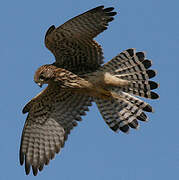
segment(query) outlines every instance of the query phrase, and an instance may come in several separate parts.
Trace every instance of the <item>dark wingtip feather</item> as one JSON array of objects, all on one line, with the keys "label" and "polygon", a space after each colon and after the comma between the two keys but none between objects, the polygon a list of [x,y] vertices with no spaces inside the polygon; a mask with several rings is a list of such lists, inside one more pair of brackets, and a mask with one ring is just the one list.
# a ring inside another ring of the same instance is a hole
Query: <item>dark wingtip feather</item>
[{"label": "dark wingtip feather", "polygon": [[[72,121],[72,125],[75,127],[79,124],[75,121]],[[75,119],[76,121],[76,118]]]},{"label": "dark wingtip feather", "polygon": [[147,70],[146,73],[148,74],[149,78],[152,78],[156,76],[157,72],[153,70]]},{"label": "dark wingtip feather", "polygon": [[106,30],[108,28],[104,26],[102,29],[102,30]]},{"label": "dark wingtip feather", "polygon": [[25,160],[25,171],[27,176],[30,172],[30,164],[26,162],[28,161]]},{"label": "dark wingtip feather", "polygon": [[45,160],[45,165],[48,165],[50,160],[50,159],[46,157]]},{"label": "dark wingtip feather", "polygon": [[61,148],[59,147],[61,146],[56,146],[55,148],[55,152],[58,153],[59,153]]},{"label": "dark wingtip feather", "polygon": [[142,63],[146,69],[150,68],[152,64],[153,63],[149,60],[144,60]]},{"label": "dark wingtip feather", "polygon": [[24,155],[21,151],[19,157],[20,165],[23,165],[24,161]]},{"label": "dark wingtip feather", "polygon": [[27,106],[25,106],[22,111],[23,115],[24,114],[28,112],[30,111],[25,107]]},{"label": "dark wingtip feather", "polygon": [[55,28],[55,26],[53,25],[51,26],[50,26],[45,35],[45,39],[50,33],[51,35],[51,33]]},{"label": "dark wingtip feather", "polygon": [[24,114],[30,111],[31,108],[33,103],[32,104],[33,100],[32,100],[28,102],[24,107],[22,111],[23,115]]},{"label": "dark wingtip feather", "polygon": [[149,81],[148,84],[149,82],[150,88],[151,90],[155,89],[159,87],[159,84],[153,81]]},{"label": "dark wingtip feather", "polygon": [[[51,152],[50,154],[50,158],[51,160],[54,159],[55,155],[55,152]],[[72,126],[72,128],[73,128],[73,127]]]},{"label": "dark wingtip feather", "polygon": [[[114,10],[114,7],[107,7],[109,8],[105,8],[104,11],[105,12],[110,12]],[[103,5],[103,7],[104,7],[104,6]]]},{"label": "dark wingtip feather", "polygon": [[[78,116],[74,118],[76,119],[74,120],[81,121],[82,121],[82,118],[79,116]],[[77,125],[77,124],[76,123],[76,125]],[[75,125],[74,124],[74,126],[75,126]]]},{"label": "dark wingtip feather", "polygon": [[33,174],[35,177],[37,175],[38,171],[37,167],[32,166]]},{"label": "dark wingtip feather", "polygon": [[103,9],[104,7],[104,5],[100,5],[102,6],[99,6],[93,9]]},{"label": "dark wingtip feather", "polygon": [[157,93],[153,92],[151,92],[151,99],[158,99],[159,97],[159,95]]},{"label": "dark wingtip feather", "polygon": [[44,166],[42,163],[39,167],[39,171],[42,171]]},{"label": "dark wingtip feather", "polygon": [[103,10],[104,6],[105,5],[100,5],[102,6],[98,6],[94,8],[89,10],[90,11],[95,12],[101,10]]},{"label": "dark wingtip feather", "polygon": [[143,52],[137,52],[136,55],[141,62],[145,59],[145,53]]},{"label": "dark wingtip feather", "polygon": [[112,7],[107,8],[103,9],[103,11],[105,14],[105,16],[109,17],[107,18],[107,22],[110,22],[114,20],[115,19],[111,16],[114,16],[118,13],[114,12],[111,12],[115,9]]},{"label": "dark wingtip feather", "polygon": [[80,115],[85,116],[86,114],[86,112],[85,111],[81,111],[80,114]]},{"label": "dark wingtip feather", "polygon": [[108,19],[108,22],[110,22],[114,20],[114,18],[112,17]]},{"label": "dark wingtip feather", "polygon": [[118,13],[114,12],[105,13],[109,16],[114,16]]}]

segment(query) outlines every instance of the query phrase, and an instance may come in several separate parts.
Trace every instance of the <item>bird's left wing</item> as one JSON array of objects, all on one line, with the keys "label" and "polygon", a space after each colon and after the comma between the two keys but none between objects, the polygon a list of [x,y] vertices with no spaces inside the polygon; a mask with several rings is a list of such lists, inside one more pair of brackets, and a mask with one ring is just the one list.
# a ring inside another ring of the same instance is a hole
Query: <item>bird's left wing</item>
[{"label": "bird's left wing", "polygon": [[27,112],[29,113],[26,121],[24,127],[21,140],[20,153],[20,163],[22,166],[25,160],[25,170],[27,175],[30,171],[30,167],[32,167],[33,173],[35,175],[37,175],[38,171],[43,169],[44,165],[47,165],[51,159],[53,159],[56,153],[58,153],[63,146],[66,139],[72,128],[77,125],[77,121],[81,121],[81,115],[85,115],[85,111],[88,111],[88,106],[90,106],[92,101],[90,97],[82,95],[69,92],[65,92],[58,87],[49,85],[45,90],[33,99],[24,107],[23,112]]},{"label": "bird's left wing", "polygon": [[104,6],[99,6],[71,19],[62,25],[56,28],[53,24],[47,31],[45,38],[45,44],[48,49],[53,53],[56,59],[55,65],[66,69],[74,73],[79,74],[83,74],[89,72],[95,71],[103,62],[103,55],[101,46],[95,41],[92,39],[100,33],[107,29],[108,23],[113,20],[113,16],[116,15],[116,12],[112,12],[114,8],[104,8]]}]

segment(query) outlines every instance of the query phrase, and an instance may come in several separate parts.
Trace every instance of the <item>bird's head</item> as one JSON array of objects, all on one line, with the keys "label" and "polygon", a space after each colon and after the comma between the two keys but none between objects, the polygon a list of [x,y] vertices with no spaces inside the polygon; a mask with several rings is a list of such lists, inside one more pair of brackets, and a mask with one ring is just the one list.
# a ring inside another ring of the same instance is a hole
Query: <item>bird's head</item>
[{"label": "bird's head", "polygon": [[51,65],[44,65],[37,69],[36,73],[35,71],[34,79],[35,83],[37,83],[41,88],[43,84],[47,84],[51,81],[49,80],[52,80],[54,76],[54,72],[55,66]]}]

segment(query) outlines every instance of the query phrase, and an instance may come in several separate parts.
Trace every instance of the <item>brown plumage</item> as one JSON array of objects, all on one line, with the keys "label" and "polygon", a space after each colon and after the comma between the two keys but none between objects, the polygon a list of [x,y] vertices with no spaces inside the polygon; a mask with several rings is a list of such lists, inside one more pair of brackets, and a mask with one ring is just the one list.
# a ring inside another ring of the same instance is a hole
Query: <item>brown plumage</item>
[{"label": "brown plumage", "polygon": [[133,96],[135,95],[152,99],[158,98],[158,95],[150,90],[158,88],[158,83],[148,80],[156,75],[155,71],[149,69],[151,65],[151,61],[146,59],[143,52],[136,53],[134,49],[129,49],[121,53],[107,63],[102,66],[103,60],[102,48],[93,38],[106,29],[116,12],[112,12],[114,8],[106,8],[99,6],[80,15],[68,21],[57,28],[51,26],[48,30],[45,36],[45,46],[54,54],[56,61],[52,64],[42,66],[35,72],[34,80],[40,87],[44,84],[48,84],[47,88],[45,89],[30,101],[23,109],[23,113],[28,113],[27,119],[25,123],[22,135],[20,150],[20,163],[22,166],[25,160],[25,174],[29,174],[31,166],[34,174],[35,175],[44,168],[55,155],[63,146],[72,128],[77,125],[77,121],[81,121],[81,116],[86,114],[85,111],[88,111],[88,106],[90,106],[92,101],[95,101],[105,121],[112,130],[116,131],[120,130],[127,133],[130,127],[136,129],[139,127],[138,120],[147,121],[147,117],[144,111],[148,112],[152,112],[153,108],[145,102]]}]

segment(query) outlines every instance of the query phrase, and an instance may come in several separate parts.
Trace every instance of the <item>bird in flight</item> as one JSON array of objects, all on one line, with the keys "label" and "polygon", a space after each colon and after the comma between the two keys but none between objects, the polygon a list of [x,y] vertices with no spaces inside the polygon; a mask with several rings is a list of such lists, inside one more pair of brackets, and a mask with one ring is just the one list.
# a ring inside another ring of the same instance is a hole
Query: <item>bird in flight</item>
[{"label": "bird in flight", "polygon": [[42,171],[43,167],[49,163],[61,149],[64,145],[65,141],[73,127],[77,126],[77,122],[82,120],[81,116],[86,114],[85,112],[94,100],[104,120],[111,129],[116,132],[120,131],[127,133],[130,128],[137,129],[139,126],[138,120],[143,121],[147,121],[147,116],[145,112],[153,112],[153,108],[147,103],[135,96],[139,96],[151,99],[156,99],[160,96],[151,90],[157,88],[158,84],[150,79],[157,74],[154,70],[149,69],[152,65],[151,60],[146,59],[144,52],[136,52],[133,48],[125,50],[108,62],[103,65],[103,52],[101,46],[93,39],[100,33],[107,29],[108,23],[112,21],[113,17],[116,13],[112,7],[106,8],[99,6],[73,18],[56,28],[53,24],[47,31],[45,37],[45,46],[55,55],[55,63],[44,65],[37,69],[34,76],[34,80],[40,87],[44,84],[49,84],[46,88],[25,105],[22,112],[28,114],[23,130],[22,135],[20,149],[20,164],[23,165],[25,161],[25,171],[28,175],[32,166],[33,175],[37,175],[38,171]]}]

